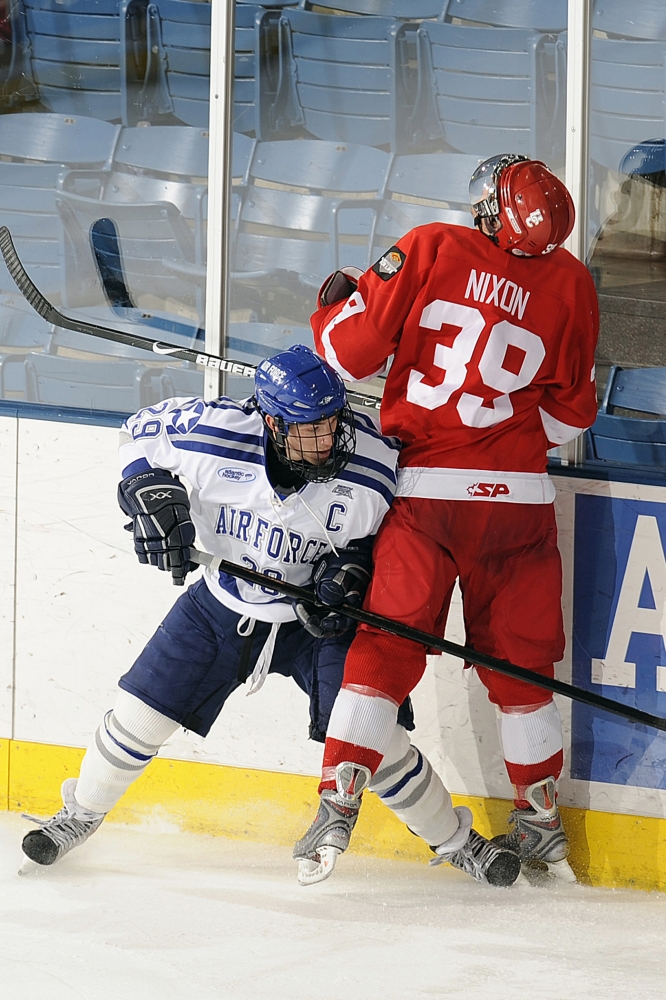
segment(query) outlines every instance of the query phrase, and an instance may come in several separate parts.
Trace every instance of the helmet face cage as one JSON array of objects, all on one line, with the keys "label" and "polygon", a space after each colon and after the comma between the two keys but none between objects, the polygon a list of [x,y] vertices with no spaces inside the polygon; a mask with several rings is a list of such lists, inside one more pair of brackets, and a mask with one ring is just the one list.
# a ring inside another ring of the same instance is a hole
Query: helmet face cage
[{"label": "helmet face cage", "polygon": [[490,219],[499,217],[500,211],[500,205],[498,193],[499,179],[503,170],[515,163],[530,160],[526,155],[506,153],[497,155],[486,160],[478,166],[472,175],[469,184],[469,193],[475,225],[479,225],[482,218]]},{"label": "helmet face cage", "polygon": [[[280,461],[307,482],[323,483],[335,479],[348,463],[355,452],[356,440],[354,420],[350,406],[347,404],[332,415],[315,422],[294,422],[288,423],[279,415],[272,418],[275,422],[275,431],[267,426],[267,430],[273,441]],[[322,437],[330,438],[330,420],[336,418],[336,426],[332,436],[332,445],[326,457],[315,463],[307,461],[303,458],[292,458],[289,453],[290,445],[287,441],[288,435],[291,442],[298,445],[301,439],[300,428],[307,426],[311,431],[303,440],[302,453],[303,448],[316,451],[319,427]],[[266,422],[266,414],[258,407],[259,411]]]}]

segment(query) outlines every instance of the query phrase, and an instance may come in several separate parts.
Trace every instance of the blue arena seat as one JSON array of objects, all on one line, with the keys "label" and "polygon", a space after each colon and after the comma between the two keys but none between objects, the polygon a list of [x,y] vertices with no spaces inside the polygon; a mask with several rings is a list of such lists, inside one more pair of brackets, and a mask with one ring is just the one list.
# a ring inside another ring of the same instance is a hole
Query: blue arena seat
[{"label": "blue arena seat", "polygon": [[419,88],[413,122],[413,142],[445,144],[450,149],[486,157],[502,149],[543,158],[554,166],[563,158],[565,101],[561,74],[556,73],[556,35],[524,28],[484,27],[424,21],[418,30],[419,52]]},{"label": "blue arena seat", "polygon": [[526,28],[548,33],[558,33],[567,29],[568,17],[568,0],[505,0],[448,0],[440,19],[447,21],[466,21],[481,25],[501,27]]},{"label": "blue arena seat", "polygon": [[[155,9],[159,11],[159,38],[157,43],[162,55],[166,86],[174,115],[188,125],[207,127],[209,114],[210,37],[211,5],[200,0],[157,0]],[[235,4],[235,64],[233,129],[237,132],[258,133],[257,116],[261,114],[270,116],[278,81],[278,26],[280,10],[294,0],[267,0],[261,3],[244,0]],[[261,81],[262,91],[259,95],[258,66],[262,66]]]},{"label": "blue arena seat", "polygon": [[[590,154],[593,161],[602,167],[616,171],[620,162],[629,149],[651,135],[664,136],[666,127],[664,104],[666,100],[666,8],[662,3],[648,2],[636,5],[628,15],[626,4],[611,0],[594,6],[593,26],[597,31],[592,39],[591,56],[590,129]],[[601,30],[612,37],[599,37]]]},{"label": "blue arena seat", "polygon": [[[409,122],[416,86],[416,18],[436,15],[441,9],[440,3],[421,2],[363,3],[359,2],[312,4],[303,0],[300,9],[285,9],[280,20],[281,76],[275,106],[273,138],[284,138],[291,134],[308,134],[326,140],[387,147],[394,151],[409,152]],[[355,11],[346,15],[321,13],[323,7]],[[386,11],[391,16],[358,16],[369,9]],[[261,139],[271,138],[262,124]]]},{"label": "blue arena seat", "polygon": [[[378,149],[358,145],[312,140],[288,141],[257,143],[250,169],[249,182],[243,200],[234,248],[232,277],[235,308],[252,308],[261,319],[280,315],[305,325],[314,306],[316,290],[324,277],[339,265],[352,264],[365,269],[371,262],[372,233],[391,162],[390,154]],[[285,296],[280,312],[273,298],[276,294]]]},{"label": "blue arena seat", "polygon": [[[60,180],[70,168],[102,169],[110,162],[119,131],[118,127],[95,119],[49,114],[13,114],[0,116],[0,148],[3,158],[0,162],[0,225],[6,225],[12,234],[18,253],[33,279],[45,294],[60,299],[60,228],[56,206],[56,189]],[[0,293],[16,293],[16,286],[0,260]]]},{"label": "blue arena seat", "polygon": [[200,395],[203,388],[203,377],[197,369],[183,362],[169,362],[169,367],[146,351],[129,347],[71,331],[55,329],[45,351],[27,355],[25,363],[26,397],[29,401],[53,405],[62,405],[129,413],[173,395]]},{"label": "blue arena seat", "polygon": [[[118,231],[127,284],[138,307],[189,316],[195,327],[203,325],[206,246],[206,209],[209,132],[185,126],[155,126],[122,129],[111,162],[105,170],[71,171],[62,178],[56,200],[63,228],[65,255],[65,303],[71,308],[105,301],[90,245],[90,227],[101,218],[112,219]],[[243,142],[237,144],[237,170],[242,171],[249,153]]]},{"label": "blue arena seat", "polygon": [[23,297],[17,291],[15,295],[2,295],[0,302],[0,399],[26,399],[25,360],[28,354],[45,348],[51,338],[51,328],[34,311]]},{"label": "blue arena seat", "polygon": [[477,156],[454,153],[401,154],[393,159],[385,191],[385,199],[377,219],[374,235],[372,258],[377,259],[402,236],[414,227],[435,222],[447,223],[471,227],[472,223],[468,191],[469,178],[480,161]]},{"label": "blue arena seat", "polygon": [[[614,365],[610,371],[604,397],[594,424],[586,434],[588,462],[605,464],[666,468],[666,368],[623,369]],[[639,414],[650,414],[661,419],[653,419],[616,413],[618,409]]]},{"label": "blue arena seat", "polygon": [[42,104],[51,111],[132,123],[146,116],[144,81],[148,65],[147,20],[148,0],[56,0],[20,0],[24,11],[32,77]]}]

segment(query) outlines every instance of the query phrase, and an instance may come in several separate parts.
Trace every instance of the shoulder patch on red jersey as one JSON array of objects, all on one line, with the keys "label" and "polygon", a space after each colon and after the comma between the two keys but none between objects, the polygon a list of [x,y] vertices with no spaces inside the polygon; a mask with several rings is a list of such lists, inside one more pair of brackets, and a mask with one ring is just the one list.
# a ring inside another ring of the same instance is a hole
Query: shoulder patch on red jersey
[{"label": "shoulder patch on red jersey", "polygon": [[372,269],[382,280],[386,281],[399,272],[403,265],[406,258],[405,253],[397,247],[393,246],[387,250],[383,256],[373,265]]}]

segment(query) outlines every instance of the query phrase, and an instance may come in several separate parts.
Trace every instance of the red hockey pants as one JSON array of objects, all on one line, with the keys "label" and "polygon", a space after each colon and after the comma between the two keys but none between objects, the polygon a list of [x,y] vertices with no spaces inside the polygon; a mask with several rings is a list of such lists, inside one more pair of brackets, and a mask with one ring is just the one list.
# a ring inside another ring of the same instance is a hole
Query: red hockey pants
[{"label": "red hockey pants", "polygon": [[[410,498],[397,498],[382,524],[375,543],[373,575],[364,608],[428,632],[443,635],[454,583],[458,577],[462,592],[467,644],[478,650],[553,677],[553,664],[563,658],[564,648],[561,600],[562,575],[553,505],[537,505]],[[364,685],[386,694],[399,705],[420,680],[426,666],[426,649],[418,644],[361,624],[347,657],[343,685]],[[552,698],[547,691],[484,668],[476,668],[492,702],[503,708],[542,705]]]}]

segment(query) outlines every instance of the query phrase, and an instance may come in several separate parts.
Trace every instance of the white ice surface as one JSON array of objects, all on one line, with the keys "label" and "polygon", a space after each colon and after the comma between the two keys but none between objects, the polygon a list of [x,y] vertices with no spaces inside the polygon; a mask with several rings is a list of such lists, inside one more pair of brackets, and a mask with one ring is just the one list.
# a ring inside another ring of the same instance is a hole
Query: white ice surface
[{"label": "white ice surface", "polygon": [[316,887],[299,888],[289,850],[144,827],[103,826],[91,841],[51,870],[19,879],[20,838],[31,825],[14,814],[0,813],[0,996],[5,1000],[44,998],[51,1000],[218,1000],[433,1000],[511,1000],[532,996],[544,1000],[662,1000],[664,995],[666,895],[565,886],[503,890],[481,887],[453,869],[344,856],[331,880]]}]

